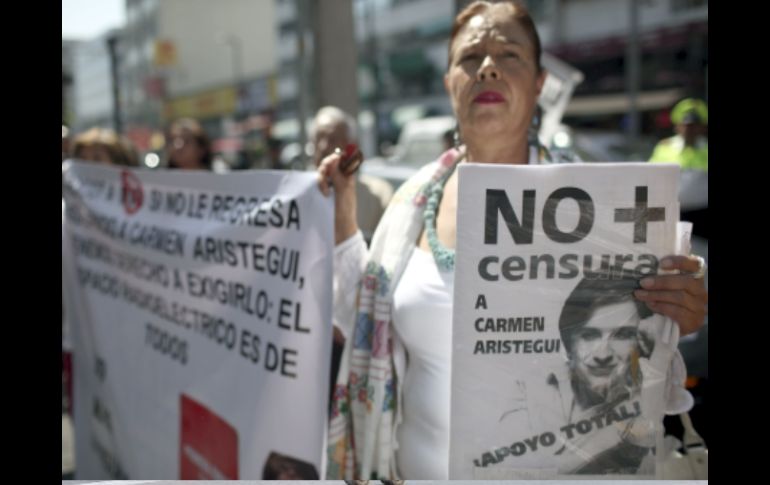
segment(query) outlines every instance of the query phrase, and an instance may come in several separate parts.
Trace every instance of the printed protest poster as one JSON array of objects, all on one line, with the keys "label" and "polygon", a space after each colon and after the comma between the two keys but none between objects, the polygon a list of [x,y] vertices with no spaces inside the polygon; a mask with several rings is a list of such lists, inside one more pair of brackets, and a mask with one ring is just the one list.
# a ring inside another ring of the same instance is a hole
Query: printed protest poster
[{"label": "printed protest poster", "polygon": [[201,172],[123,170],[119,168],[71,162],[64,168],[63,275],[66,309],[73,333],[77,478],[236,479],[288,478],[316,479],[322,475],[331,342],[331,305],[333,229],[333,199],[321,196],[313,173],[254,171],[220,174]]},{"label": "printed protest poster", "polygon": [[453,325],[450,470],[451,479],[582,478],[655,477],[655,448],[660,445],[666,375],[679,334],[671,320],[653,313],[632,295],[642,277],[658,273],[660,258],[675,253],[679,210],[677,200],[678,167],[630,163],[597,165],[505,166],[462,164],[459,169],[458,223]]}]

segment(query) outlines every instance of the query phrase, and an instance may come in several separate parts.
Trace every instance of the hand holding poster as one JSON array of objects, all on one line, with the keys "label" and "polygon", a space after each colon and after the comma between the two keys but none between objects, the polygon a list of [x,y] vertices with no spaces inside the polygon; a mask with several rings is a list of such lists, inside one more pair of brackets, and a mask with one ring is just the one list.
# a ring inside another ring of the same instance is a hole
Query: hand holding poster
[{"label": "hand holding poster", "polygon": [[65,214],[63,240],[63,279],[74,340],[76,453],[79,478],[233,479],[246,478],[319,478],[322,470],[331,342],[331,274],[333,238],[333,200],[321,196],[313,173],[259,171],[219,175],[201,172],[120,170],[112,167],[72,163],[64,169]]},{"label": "hand holding poster", "polygon": [[458,235],[454,303],[450,463],[450,479],[559,478],[656,475],[654,448],[660,444],[666,374],[676,346],[679,330],[670,320],[652,312],[632,295],[642,277],[657,274],[661,257],[676,253],[677,195],[677,167],[626,164],[538,166],[503,166],[464,164],[459,167]]}]

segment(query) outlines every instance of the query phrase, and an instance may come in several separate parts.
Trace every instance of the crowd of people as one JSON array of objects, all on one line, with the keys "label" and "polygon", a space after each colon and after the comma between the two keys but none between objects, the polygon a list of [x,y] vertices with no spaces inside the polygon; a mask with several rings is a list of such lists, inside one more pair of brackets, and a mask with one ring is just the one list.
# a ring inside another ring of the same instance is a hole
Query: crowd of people
[{"label": "crowd of people", "polygon": [[[334,339],[327,478],[448,479],[451,372],[451,340],[458,195],[458,164],[470,162],[519,165],[548,163],[548,154],[530,134],[538,98],[547,75],[541,64],[542,44],[529,11],[519,0],[497,2],[473,1],[455,17],[449,40],[448,66],[443,79],[457,123],[457,130],[444,134],[445,152],[436,160],[430,160],[395,193],[385,180],[340,170],[344,147],[357,143],[357,126],[352,116],[333,106],[322,107],[315,116],[311,137],[315,150],[313,159],[321,193],[335,193],[333,326]],[[611,288],[593,288],[591,282],[579,284],[573,295],[577,303],[565,305],[558,327],[571,364],[549,382],[570,412],[561,418],[567,423],[597,415],[639,391],[638,361],[653,352],[649,337],[635,326],[617,328],[616,322],[606,320],[606,307],[638,320],[654,312],[671,318],[684,336],[702,328],[708,305],[701,258],[671,254],[661,261],[667,273],[621,282]],[[688,98],[675,106],[671,117],[677,133],[657,146],[649,162],[676,162],[684,169],[708,171],[707,130],[708,112],[704,102]],[[137,153],[125,137],[109,129],[93,128],[70,139],[70,133],[62,128],[62,157],[131,168],[140,166]],[[165,135],[165,167],[180,170],[212,170],[213,155],[210,138],[197,120],[183,119],[170,123]],[[588,463],[578,460],[565,470],[570,473],[606,474],[639,470],[650,455],[649,445],[613,435]],[[265,473],[280,478],[284,461],[277,460]],[[667,385],[678,392],[684,383],[674,378]]]}]

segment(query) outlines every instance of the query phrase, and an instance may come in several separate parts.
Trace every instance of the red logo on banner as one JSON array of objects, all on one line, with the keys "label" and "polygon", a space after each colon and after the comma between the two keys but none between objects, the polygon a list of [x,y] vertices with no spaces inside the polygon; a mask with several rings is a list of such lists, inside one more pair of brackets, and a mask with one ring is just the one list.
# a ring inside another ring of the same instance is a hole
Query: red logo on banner
[{"label": "red logo on banner", "polygon": [[121,198],[126,214],[129,215],[133,214],[141,208],[143,201],[143,189],[140,181],[133,173],[126,171],[121,172],[122,188],[122,196]]},{"label": "red logo on banner", "polygon": [[237,431],[222,418],[201,404],[186,395],[181,395],[180,400],[181,421],[180,426],[180,480],[238,480],[238,440]]}]

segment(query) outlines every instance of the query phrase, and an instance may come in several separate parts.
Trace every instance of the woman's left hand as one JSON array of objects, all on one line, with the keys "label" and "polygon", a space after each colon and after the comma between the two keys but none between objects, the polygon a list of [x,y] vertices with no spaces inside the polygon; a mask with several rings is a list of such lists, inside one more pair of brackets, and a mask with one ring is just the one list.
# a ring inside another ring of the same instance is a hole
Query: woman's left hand
[{"label": "woman's left hand", "polygon": [[703,275],[698,273],[701,268],[702,260],[694,256],[667,256],[661,260],[661,268],[665,270],[679,270],[681,274],[660,275],[644,277],[641,281],[642,289],[634,291],[636,298],[646,303],[652,311],[672,318],[679,326],[681,336],[697,332],[703,325],[707,310],[708,294],[705,288]]}]

